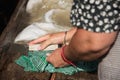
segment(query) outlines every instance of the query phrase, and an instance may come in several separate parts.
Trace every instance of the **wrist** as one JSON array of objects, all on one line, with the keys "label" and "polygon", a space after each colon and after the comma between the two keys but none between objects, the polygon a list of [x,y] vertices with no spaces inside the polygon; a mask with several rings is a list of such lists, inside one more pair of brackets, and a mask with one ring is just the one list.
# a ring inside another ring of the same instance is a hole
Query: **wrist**
[{"label": "wrist", "polygon": [[66,32],[65,30],[64,35],[63,45],[67,45],[67,30]]},{"label": "wrist", "polygon": [[[77,29],[76,27],[72,28],[71,30],[67,31],[64,32],[64,36],[63,43],[67,42],[66,43],[67,46],[75,33],[76,33]],[[64,41],[64,40],[65,40],[66,41]]]},{"label": "wrist", "polygon": [[77,29],[75,26],[74,28],[73,28],[67,32],[67,40],[69,40],[70,41],[75,33],[76,33]]},{"label": "wrist", "polygon": [[77,66],[71,61],[67,59],[65,55],[64,50],[66,46],[63,46],[61,50],[61,56],[64,61],[70,65],[74,66],[75,67]]}]

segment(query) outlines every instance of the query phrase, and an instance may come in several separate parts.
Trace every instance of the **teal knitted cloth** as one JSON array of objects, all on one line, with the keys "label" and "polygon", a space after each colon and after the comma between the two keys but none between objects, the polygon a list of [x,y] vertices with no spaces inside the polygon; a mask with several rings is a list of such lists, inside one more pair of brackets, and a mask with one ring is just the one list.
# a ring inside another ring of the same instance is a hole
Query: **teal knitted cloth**
[{"label": "teal knitted cloth", "polygon": [[48,72],[52,73],[56,72],[63,73],[69,75],[71,75],[78,72],[83,71],[90,71],[88,72],[94,71],[96,70],[99,62],[99,60],[96,61],[86,62],[81,61],[76,64],[77,66],[78,67],[68,66],[60,68],[56,68],[51,64],[46,61],[46,54],[52,52],[49,50],[47,51],[29,51],[27,56],[25,55],[20,56],[19,59],[15,60],[16,63],[24,68],[24,71],[39,72]]}]

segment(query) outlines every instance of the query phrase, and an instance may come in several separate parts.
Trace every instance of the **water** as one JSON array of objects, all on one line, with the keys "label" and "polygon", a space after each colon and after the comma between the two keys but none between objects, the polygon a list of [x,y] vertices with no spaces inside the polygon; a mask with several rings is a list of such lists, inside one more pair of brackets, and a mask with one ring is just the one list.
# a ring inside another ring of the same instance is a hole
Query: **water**
[{"label": "water", "polygon": [[72,0],[36,0],[32,1],[34,0],[29,0],[28,5],[27,3],[26,11],[30,14],[31,18],[30,23],[37,22],[54,22],[52,23],[57,24],[63,26],[71,26],[69,18],[70,14],[70,10],[72,5]]}]

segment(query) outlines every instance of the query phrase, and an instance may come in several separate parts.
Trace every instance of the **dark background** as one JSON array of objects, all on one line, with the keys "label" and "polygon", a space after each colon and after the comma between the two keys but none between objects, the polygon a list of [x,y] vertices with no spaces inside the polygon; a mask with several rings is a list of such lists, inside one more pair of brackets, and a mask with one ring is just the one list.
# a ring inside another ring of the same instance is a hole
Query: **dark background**
[{"label": "dark background", "polygon": [[0,0],[0,36],[2,32],[6,26],[9,21],[11,16],[15,9],[19,1],[20,0]]}]

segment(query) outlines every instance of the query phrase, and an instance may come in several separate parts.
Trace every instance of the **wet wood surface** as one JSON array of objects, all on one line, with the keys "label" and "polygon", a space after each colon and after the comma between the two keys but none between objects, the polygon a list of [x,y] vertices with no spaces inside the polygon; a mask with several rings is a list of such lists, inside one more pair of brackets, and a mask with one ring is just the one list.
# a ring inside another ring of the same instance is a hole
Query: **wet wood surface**
[{"label": "wet wood surface", "polygon": [[[12,44],[17,34],[27,25],[27,21],[25,22],[22,21],[27,14],[25,14],[25,6],[28,0],[20,0],[18,5],[15,10],[7,26],[0,37],[0,80],[98,80],[97,77],[97,73],[95,72],[91,73],[85,72],[75,73],[77,74],[71,75],[71,76],[58,73],[53,73],[53,74],[45,72],[44,73],[32,72],[25,72],[22,67],[19,66],[14,62],[20,55],[25,54],[26,54],[26,50],[25,50],[18,48],[18,49],[16,48],[15,50],[11,50]],[[21,25],[22,23],[22,27]]]}]

